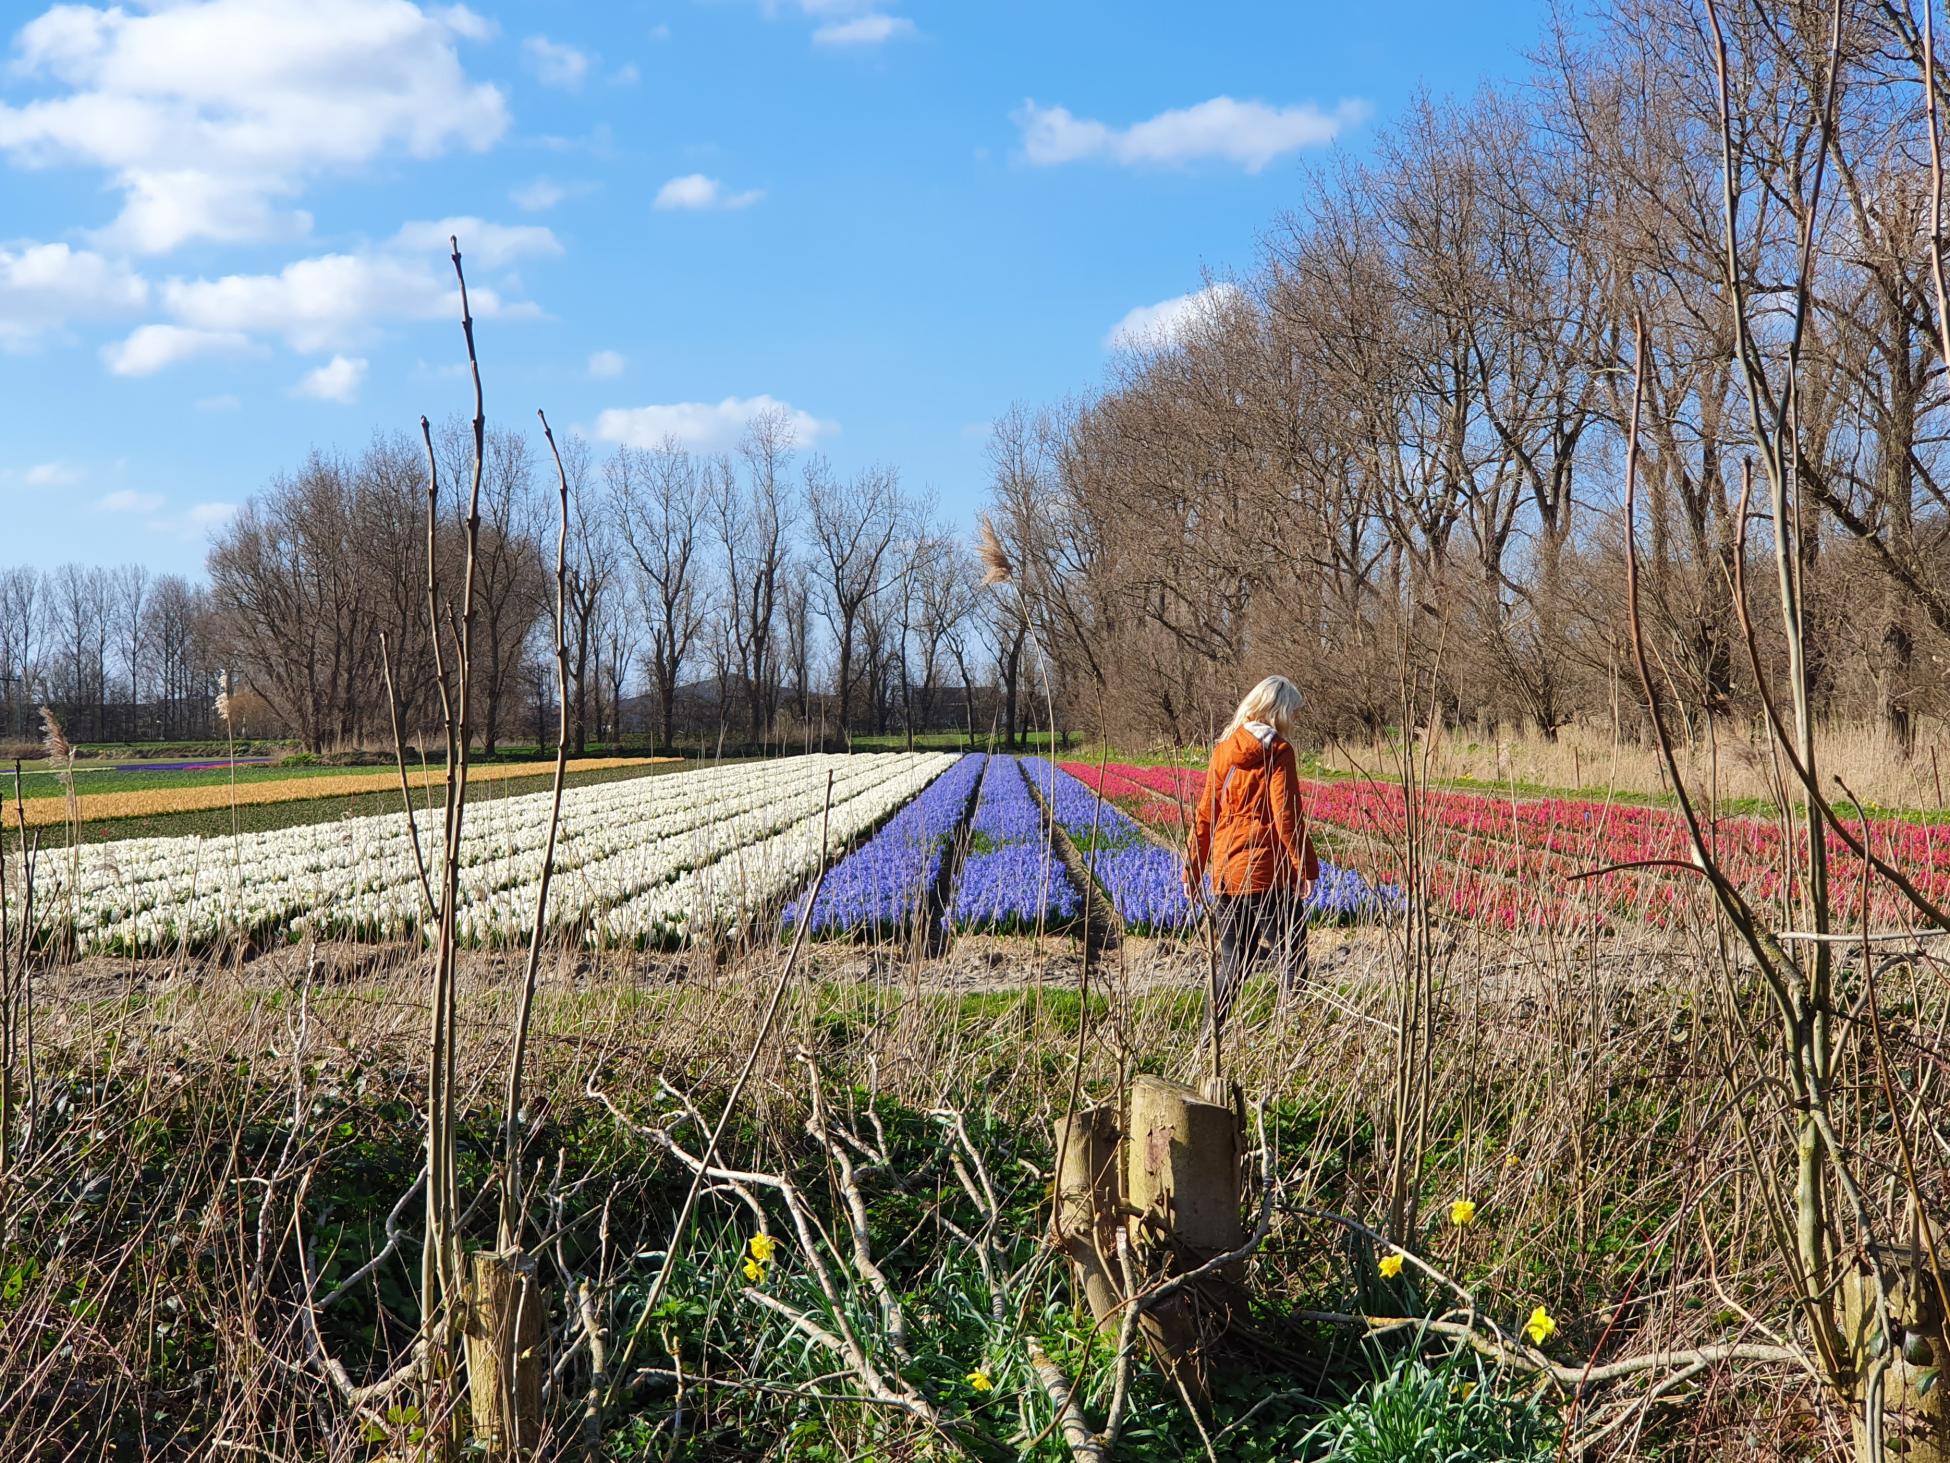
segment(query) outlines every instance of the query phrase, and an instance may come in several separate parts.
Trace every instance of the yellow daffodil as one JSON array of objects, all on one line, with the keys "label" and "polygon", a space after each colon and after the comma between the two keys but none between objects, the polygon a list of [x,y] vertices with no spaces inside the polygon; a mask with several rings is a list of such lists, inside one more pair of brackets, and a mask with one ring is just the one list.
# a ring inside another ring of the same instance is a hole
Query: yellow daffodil
[{"label": "yellow daffodil", "polygon": [[747,1280],[754,1284],[762,1284],[765,1277],[765,1268],[756,1258],[746,1259],[743,1268],[743,1272]]},{"label": "yellow daffodil", "polygon": [[769,1263],[774,1259],[777,1251],[777,1241],[769,1234],[760,1233],[752,1235],[748,1243],[748,1248],[752,1259],[762,1265]]},{"label": "yellow daffodil", "polygon": [[1474,1379],[1460,1383],[1455,1389],[1455,1395],[1459,1401],[1467,1401],[1476,1389],[1478,1384]]},{"label": "yellow daffodil", "polygon": [[1542,1346],[1558,1329],[1557,1323],[1549,1314],[1544,1306],[1540,1305],[1534,1308],[1524,1328],[1524,1334],[1536,1345]]},{"label": "yellow daffodil", "polygon": [[1448,1212],[1450,1221],[1454,1226],[1461,1227],[1470,1225],[1476,1219],[1477,1205],[1473,1200],[1462,1198],[1452,1202]]},{"label": "yellow daffodil", "polygon": [[977,1367],[967,1374],[966,1380],[971,1389],[979,1393],[985,1393],[993,1389],[992,1379],[984,1368]]},{"label": "yellow daffodil", "polygon": [[1400,1275],[1404,1264],[1403,1258],[1400,1254],[1392,1253],[1381,1257],[1378,1266],[1381,1275],[1385,1278],[1392,1279]]}]

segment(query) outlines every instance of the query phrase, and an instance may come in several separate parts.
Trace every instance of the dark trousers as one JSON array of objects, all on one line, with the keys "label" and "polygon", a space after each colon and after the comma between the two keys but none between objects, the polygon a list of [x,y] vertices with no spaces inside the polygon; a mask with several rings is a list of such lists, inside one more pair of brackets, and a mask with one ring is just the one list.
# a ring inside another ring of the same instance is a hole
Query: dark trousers
[{"label": "dark trousers", "polygon": [[1308,978],[1307,928],[1303,904],[1295,891],[1278,889],[1254,893],[1216,896],[1214,914],[1221,935],[1216,987],[1216,1021],[1222,1030],[1241,986],[1255,965],[1262,943],[1269,949],[1280,983],[1281,999],[1289,998]]}]

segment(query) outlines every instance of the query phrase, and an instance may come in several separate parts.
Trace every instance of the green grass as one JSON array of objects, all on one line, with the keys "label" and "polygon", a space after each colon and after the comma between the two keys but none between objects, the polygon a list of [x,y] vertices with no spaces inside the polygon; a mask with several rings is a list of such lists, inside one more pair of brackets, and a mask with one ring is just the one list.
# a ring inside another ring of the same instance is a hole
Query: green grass
[{"label": "green grass", "polygon": [[[237,832],[257,832],[339,820],[343,818],[400,813],[401,799],[396,787],[382,792],[239,806],[235,811]],[[123,818],[82,825],[81,840],[84,844],[113,842],[125,839],[188,835],[221,836],[232,832],[232,809],[224,808]],[[535,773],[470,787],[469,804],[546,790],[551,786],[552,766],[538,766]],[[570,774],[565,785],[574,788],[682,770],[693,764],[669,763],[651,766],[616,768]],[[429,795],[437,806],[441,791],[438,783],[430,788],[414,788],[416,806],[426,806]],[[48,848],[62,839],[59,827],[37,829]],[[7,847],[17,846],[17,831],[0,835]],[[308,771],[345,773],[348,769],[308,769]]]}]

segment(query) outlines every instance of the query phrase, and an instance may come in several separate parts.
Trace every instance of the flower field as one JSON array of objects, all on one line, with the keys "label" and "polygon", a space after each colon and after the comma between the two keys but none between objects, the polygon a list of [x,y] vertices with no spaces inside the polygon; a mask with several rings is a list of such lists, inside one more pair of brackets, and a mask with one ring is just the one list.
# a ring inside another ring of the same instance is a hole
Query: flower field
[{"label": "flower field", "polygon": [[[1567,798],[1514,799],[1427,789],[1418,806],[1434,855],[1427,875],[1431,897],[1445,914],[1506,930],[1586,930],[1635,921],[1667,926],[1697,906],[1700,881],[1692,872],[1687,830],[1679,813],[1664,809]],[[1400,785],[1366,780],[1304,783],[1308,818],[1321,829],[1345,835],[1342,857],[1374,881],[1398,881],[1408,816]],[[1194,768],[1105,765],[1067,763],[1064,770],[1156,828],[1180,829],[1203,788],[1204,772]],[[1792,892],[1804,844],[1789,844],[1778,824],[1752,816],[1716,819],[1710,833],[1732,879],[1754,900],[1775,901]],[[1934,899],[1950,901],[1950,827],[1881,819],[1869,825],[1874,848]],[[1829,847],[1837,907],[1857,911],[1862,897],[1862,865],[1833,835]],[[1871,887],[1869,920],[1877,928],[1912,922],[1906,902],[1879,880]]]},{"label": "flower field", "polygon": [[[1047,760],[967,755],[896,816],[871,840],[835,865],[823,883],[809,929],[815,938],[879,937],[921,928],[927,913],[939,903],[944,927],[962,932],[1001,933],[1063,929],[1079,918],[1084,906],[1071,869],[1056,853],[1050,825],[1060,829],[1128,933],[1174,935],[1196,924],[1200,913],[1183,890],[1181,852],[1162,844],[1117,806]],[[1326,865],[1307,909],[1316,922],[1343,922],[1377,915],[1399,904],[1395,890],[1376,887],[1352,870]],[[781,923],[790,931],[803,908],[796,899],[786,906]],[[966,844],[958,877],[955,871],[957,848]]]},{"label": "flower field", "polygon": [[[931,897],[939,896],[949,872],[955,838],[968,816],[988,758],[979,754],[962,757],[895,816],[867,843],[838,862],[824,877],[808,931],[814,937],[891,935],[922,922]],[[781,922],[788,932],[801,918],[803,895],[787,904]]]},{"label": "flower field", "polygon": [[[1181,855],[1076,776],[1043,760],[1000,756],[895,753],[817,756],[713,767],[572,789],[565,793],[547,919],[555,936],[602,948],[674,948],[699,940],[746,937],[775,917],[792,930],[819,864],[827,774],[834,780],[828,844],[846,851],[825,875],[809,926],[814,938],[886,938],[909,932],[1008,934],[1074,928],[1086,907],[1079,878],[1094,882],[1129,933],[1166,936],[1188,930],[1201,915],[1180,884]],[[386,814],[232,836],[126,839],[39,861],[34,917],[44,939],[65,936],[78,953],[136,955],[310,939],[413,940],[427,936],[429,912],[403,815]],[[547,835],[548,792],[474,803],[465,822],[458,938],[472,947],[504,947],[528,940]],[[1328,867],[1313,896],[1313,918],[1342,921],[1383,912],[1393,893],[1357,870]],[[430,869],[441,860],[441,813],[416,814],[419,844]]]},{"label": "flower field", "polygon": [[[85,772],[75,780],[81,789],[76,802],[80,819],[87,823],[199,811],[395,791],[400,784],[396,770],[354,772],[270,778],[253,777],[236,783],[214,777],[197,785],[147,787],[105,792],[87,792],[90,780]],[[28,827],[61,825],[69,818],[66,799],[56,794],[56,777],[41,772],[40,796],[29,795],[21,810]],[[547,778],[552,769],[547,763],[489,763],[469,769],[470,784],[477,785],[519,778]],[[569,764],[572,774],[665,764],[679,759],[665,757],[578,758]],[[444,780],[444,769],[410,769],[407,781],[414,788],[438,787]],[[194,764],[164,764],[147,770],[151,776],[174,770],[220,772]]]},{"label": "flower field", "polygon": [[[827,774],[834,776],[829,838],[840,845],[876,826],[956,762],[951,754],[814,755],[774,763],[740,764],[569,790],[565,795],[548,919],[556,930],[595,945],[666,946],[709,935],[735,934],[817,871]],[[50,933],[65,925],[82,953],[151,954],[234,939],[411,938],[423,933],[426,909],[403,817],[387,815],[224,838],[142,839],[82,848],[71,880],[66,858],[45,857],[38,871],[36,919]],[[471,806],[464,826],[460,937],[476,945],[509,944],[527,939],[546,836],[549,793],[538,793]],[[430,864],[438,864],[443,837],[438,811],[418,815],[419,838]]]},{"label": "flower field", "polygon": [[949,920],[954,929],[965,932],[1013,933],[1066,927],[1082,914],[1081,893],[1055,851],[1020,761],[1010,757],[989,758],[974,813],[969,850],[957,884]]}]

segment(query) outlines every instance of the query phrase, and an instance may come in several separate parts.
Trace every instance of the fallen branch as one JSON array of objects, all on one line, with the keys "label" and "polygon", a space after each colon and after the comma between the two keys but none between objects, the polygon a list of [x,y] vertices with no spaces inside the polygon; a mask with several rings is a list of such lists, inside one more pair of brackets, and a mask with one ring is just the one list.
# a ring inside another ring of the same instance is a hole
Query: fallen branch
[{"label": "fallen branch", "polygon": [[1067,1377],[1039,1346],[1032,1346],[1029,1357],[1033,1372],[1054,1407],[1059,1428],[1073,1459],[1080,1463],[1107,1463],[1109,1455],[1089,1426]]}]

